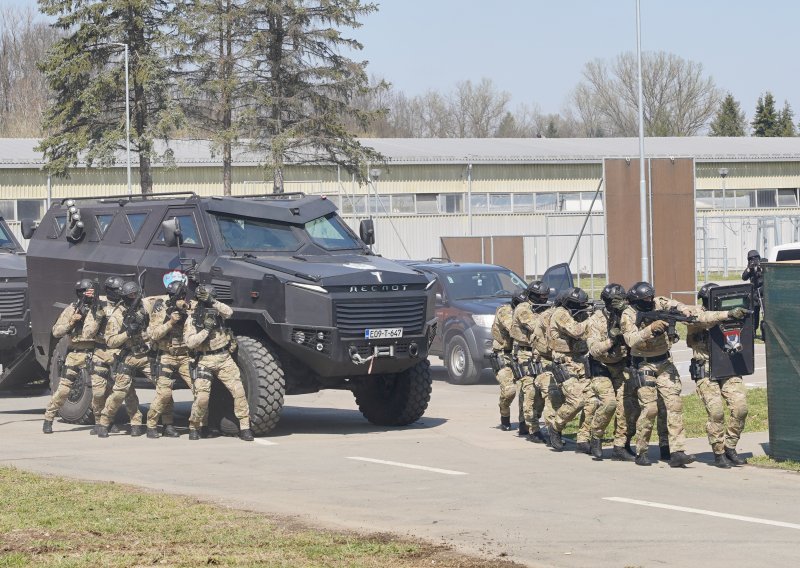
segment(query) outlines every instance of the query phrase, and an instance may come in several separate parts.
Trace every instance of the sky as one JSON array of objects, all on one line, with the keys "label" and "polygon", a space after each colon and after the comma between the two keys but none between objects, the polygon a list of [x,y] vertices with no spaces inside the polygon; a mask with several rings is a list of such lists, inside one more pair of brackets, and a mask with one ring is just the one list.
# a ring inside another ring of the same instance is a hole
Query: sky
[{"label": "sky", "polygon": [[[369,61],[368,71],[391,82],[398,89],[412,96],[431,90],[450,92],[458,81],[490,78],[498,89],[512,94],[512,109],[519,104],[536,105],[544,113],[560,112],[571,90],[580,82],[583,64],[595,58],[612,59],[622,52],[636,50],[636,0],[376,0],[380,10],[364,18],[362,27],[348,33],[365,45],[358,57]],[[800,24],[800,1],[786,0],[641,0],[643,51],[666,51],[700,63],[720,88],[733,94],[751,120],[758,96],[768,90],[773,93],[779,106],[787,99],[800,116],[800,71],[795,40]],[[36,7],[36,0],[0,0],[0,4],[13,4]]]}]

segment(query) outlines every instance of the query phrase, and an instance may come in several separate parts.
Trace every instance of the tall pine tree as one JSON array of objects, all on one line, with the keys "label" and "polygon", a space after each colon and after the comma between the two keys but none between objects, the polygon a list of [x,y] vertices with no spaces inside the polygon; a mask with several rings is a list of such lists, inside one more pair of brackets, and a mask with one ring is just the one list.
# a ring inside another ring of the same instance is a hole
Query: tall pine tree
[{"label": "tall pine tree", "polygon": [[777,123],[777,136],[786,137],[792,137],[796,135],[795,126],[793,120],[794,114],[788,101],[785,101],[783,109],[779,113]]},{"label": "tall pine tree", "polygon": [[773,137],[778,135],[778,116],[775,109],[774,97],[771,92],[767,92],[763,97],[759,97],[757,103],[755,116],[751,124],[754,136],[767,137]]},{"label": "tall pine tree", "polygon": [[154,149],[154,140],[165,137],[180,119],[180,113],[170,99],[168,76],[159,49],[162,42],[163,13],[168,7],[168,0],[39,0],[40,11],[56,19],[52,25],[64,34],[40,65],[55,96],[43,120],[44,130],[49,133],[38,146],[45,156],[47,170],[56,175],[67,175],[69,168],[75,166],[80,158],[90,165],[108,166],[114,163],[116,153],[124,149],[126,136],[124,48],[112,43],[122,43],[128,45],[130,56],[130,113],[132,150],[137,153],[141,193],[152,193],[152,161],[158,158]]},{"label": "tall pine tree", "polygon": [[721,103],[716,115],[710,125],[710,132],[711,136],[729,137],[738,137],[745,136],[747,125],[744,112],[741,110],[739,102],[735,100],[732,94],[728,93]]},{"label": "tall pine tree", "polygon": [[250,29],[246,35],[249,40],[245,65],[249,79],[245,88],[252,97],[246,116],[249,135],[255,147],[265,155],[267,169],[272,172],[274,192],[283,193],[284,165],[288,160],[294,163],[333,163],[341,166],[361,180],[365,180],[366,164],[383,159],[378,153],[361,145],[343,123],[342,117],[347,116],[358,125],[364,126],[381,113],[356,109],[352,103],[353,98],[371,88],[365,70],[366,62],[350,60],[344,52],[362,49],[361,43],[342,35],[342,28],[360,28],[359,18],[376,11],[377,5],[359,0],[250,0]]}]

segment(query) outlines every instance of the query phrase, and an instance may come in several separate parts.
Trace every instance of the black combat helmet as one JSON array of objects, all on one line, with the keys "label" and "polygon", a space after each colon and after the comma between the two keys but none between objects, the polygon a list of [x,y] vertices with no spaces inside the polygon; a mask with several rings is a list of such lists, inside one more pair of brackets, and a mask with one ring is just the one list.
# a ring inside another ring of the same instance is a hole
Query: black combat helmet
[{"label": "black combat helmet", "polygon": [[749,250],[747,254],[747,260],[749,261],[755,258],[760,258],[760,253],[756,250]]},{"label": "black combat helmet", "polygon": [[600,297],[608,310],[612,309],[612,300],[624,300],[626,296],[626,290],[621,284],[611,283],[606,285],[602,291]]},{"label": "black combat helmet", "polygon": [[529,284],[525,292],[528,299],[530,301],[534,304],[546,304],[550,291],[549,287],[540,280],[536,280]]},{"label": "black combat helmet", "polygon": [[175,280],[167,286],[167,293],[171,299],[176,301],[185,299],[187,291],[186,290],[186,286],[184,282],[179,280]]},{"label": "black combat helmet", "polygon": [[137,282],[133,281],[125,282],[121,289],[121,294],[124,301],[127,305],[131,305],[138,299],[141,293],[141,289]]},{"label": "black combat helmet", "polygon": [[697,298],[701,300],[704,307],[708,308],[709,300],[709,293],[711,289],[719,285],[715,283],[707,283],[702,286],[698,291]]},{"label": "black combat helmet", "polygon": [[587,308],[589,303],[589,298],[585,291],[578,287],[573,287],[566,290],[561,297],[561,305],[573,313],[583,310]]},{"label": "black combat helmet", "polygon": [[627,295],[628,302],[636,309],[642,311],[649,311],[654,309],[655,304],[654,300],[655,296],[655,291],[652,285],[647,282],[637,282],[628,290]]},{"label": "black combat helmet", "polygon": [[112,302],[118,302],[121,297],[121,290],[125,280],[118,276],[109,276],[104,283],[104,288],[107,298]]},{"label": "black combat helmet", "polygon": [[523,291],[511,297],[511,305],[512,309],[516,308],[520,304],[527,300],[527,292]]},{"label": "black combat helmet", "polygon": [[76,294],[78,298],[83,297],[85,293],[88,289],[92,288],[93,284],[92,280],[88,279],[82,279],[76,283],[75,288]]}]

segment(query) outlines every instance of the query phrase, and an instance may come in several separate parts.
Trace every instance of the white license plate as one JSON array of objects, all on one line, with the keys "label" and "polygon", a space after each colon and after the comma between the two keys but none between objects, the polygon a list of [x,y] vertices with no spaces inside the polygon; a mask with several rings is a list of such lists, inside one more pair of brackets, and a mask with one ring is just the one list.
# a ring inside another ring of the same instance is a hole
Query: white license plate
[{"label": "white license plate", "polygon": [[365,339],[378,339],[401,338],[403,335],[403,328],[383,328],[379,329],[365,329]]}]

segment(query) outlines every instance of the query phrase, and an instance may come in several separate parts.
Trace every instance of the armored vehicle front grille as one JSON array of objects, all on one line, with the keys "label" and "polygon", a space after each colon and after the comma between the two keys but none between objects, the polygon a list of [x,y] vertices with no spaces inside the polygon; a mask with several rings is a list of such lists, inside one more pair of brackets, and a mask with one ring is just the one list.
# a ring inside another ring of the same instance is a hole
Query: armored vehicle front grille
[{"label": "armored vehicle front grille", "polygon": [[23,289],[0,289],[0,318],[5,319],[18,319],[23,317],[25,312],[25,299],[26,291]]},{"label": "armored vehicle front grille", "polygon": [[365,329],[402,327],[404,335],[421,333],[425,322],[426,298],[418,299],[400,300],[377,302],[337,302],[336,307],[336,324],[341,334],[345,336],[364,336]]}]

